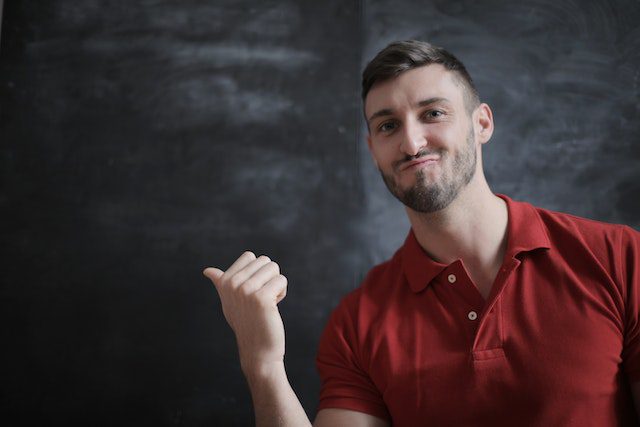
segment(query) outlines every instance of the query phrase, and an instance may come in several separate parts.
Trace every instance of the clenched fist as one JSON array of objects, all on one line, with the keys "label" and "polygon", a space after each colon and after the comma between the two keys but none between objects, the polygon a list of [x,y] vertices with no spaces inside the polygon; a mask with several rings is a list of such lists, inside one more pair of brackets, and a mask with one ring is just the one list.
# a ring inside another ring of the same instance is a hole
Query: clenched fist
[{"label": "clenched fist", "polygon": [[203,274],[213,282],[221,300],[224,316],[235,333],[239,350],[241,366],[246,376],[258,370],[267,369],[274,364],[283,363],[285,349],[284,328],[277,304],[286,296],[287,280],[280,272],[279,266],[265,256],[256,257],[253,253],[246,251],[225,271],[211,267],[204,269]]}]

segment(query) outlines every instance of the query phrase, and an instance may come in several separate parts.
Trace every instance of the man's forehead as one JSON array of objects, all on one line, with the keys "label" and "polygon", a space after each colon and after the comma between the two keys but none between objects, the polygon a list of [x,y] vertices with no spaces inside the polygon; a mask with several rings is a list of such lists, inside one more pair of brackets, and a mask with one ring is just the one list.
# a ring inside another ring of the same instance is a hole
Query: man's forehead
[{"label": "man's forehead", "polygon": [[408,103],[416,106],[425,99],[437,99],[444,100],[454,103],[463,101],[463,86],[458,83],[454,72],[446,70],[441,64],[432,64],[408,70],[398,76],[374,84],[367,95],[364,105],[366,117],[381,109],[393,109],[399,105]]}]

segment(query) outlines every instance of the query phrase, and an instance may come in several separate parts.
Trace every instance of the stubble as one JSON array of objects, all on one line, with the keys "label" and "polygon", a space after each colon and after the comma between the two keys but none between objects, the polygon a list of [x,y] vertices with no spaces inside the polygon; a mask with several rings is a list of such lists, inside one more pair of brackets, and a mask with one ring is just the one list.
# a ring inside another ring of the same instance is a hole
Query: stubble
[{"label": "stubble", "polygon": [[413,160],[428,155],[436,154],[440,156],[439,162],[443,168],[449,159],[451,168],[443,170],[440,179],[436,181],[428,181],[427,172],[423,169],[418,170],[415,175],[415,184],[407,189],[402,189],[397,182],[392,174],[386,174],[380,169],[381,175],[388,189],[401,203],[415,211],[425,213],[432,213],[447,208],[460,192],[471,180],[475,174],[477,157],[473,127],[466,139],[464,149],[456,154],[450,160],[448,151],[442,149],[438,150],[421,151],[417,155],[406,160]]}]

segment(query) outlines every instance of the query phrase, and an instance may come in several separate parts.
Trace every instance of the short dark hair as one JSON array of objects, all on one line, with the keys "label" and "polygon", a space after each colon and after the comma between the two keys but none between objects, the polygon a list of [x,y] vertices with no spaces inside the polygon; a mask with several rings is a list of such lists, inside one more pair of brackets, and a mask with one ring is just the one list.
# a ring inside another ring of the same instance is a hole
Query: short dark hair
[{"label": "short dark hair", "polygon": [[367,95],[375,84],[397,76],[406,71],[431,64],[441,64],[448,70],[453,72],[457,79],[464,87],[464,94],[465,104],[469,112],[473,111],[480,103],[479,95],[471,77],[462,63],[454,55],[442,48],[423,41],[413,40],[406,40],[391,43],[377,54],[368,64],[362,73],[362,100],[365,101]]}]

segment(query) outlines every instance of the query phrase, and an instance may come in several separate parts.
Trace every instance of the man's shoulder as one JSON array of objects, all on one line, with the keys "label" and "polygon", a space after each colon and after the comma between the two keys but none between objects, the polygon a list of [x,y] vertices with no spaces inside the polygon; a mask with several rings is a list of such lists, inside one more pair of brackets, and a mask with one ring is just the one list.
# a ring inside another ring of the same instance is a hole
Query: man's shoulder
[{"label": "man's shoulder", "polygon": [[549,239],[551,247],[568,254],[569,256],[582,249],[595,254],[600,258],[605,257],[611,260],[623,251],[623,247],[636,246],[640,243],[640,233],[631,227],[626,225],[602,221],[579,216],[574,214],[533,206]]},{"label": "man's shoulder", "polygon": [[538,214],[544,225],[550,234],[550,237],[554,237],[554,233],[588,237],[599,237],[597,238],[618,236],[621,234],[639,234],[635,229],[623,224],[614,223],[583,217],[569,213],[557,211],[545,208],[534,206],[534,208]]}]

